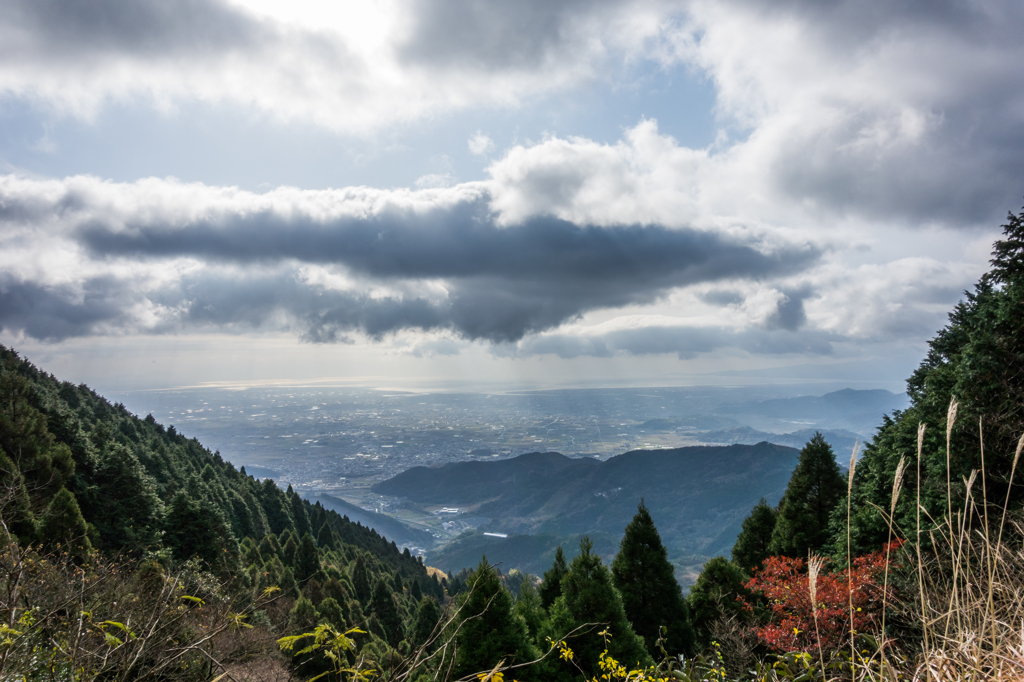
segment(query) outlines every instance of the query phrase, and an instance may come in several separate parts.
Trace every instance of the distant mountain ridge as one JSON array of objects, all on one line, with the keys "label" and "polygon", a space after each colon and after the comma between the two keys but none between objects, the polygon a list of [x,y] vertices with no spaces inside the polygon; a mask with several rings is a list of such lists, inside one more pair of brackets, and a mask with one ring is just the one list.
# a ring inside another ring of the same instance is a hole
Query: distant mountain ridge
[{"label": "distant mountain ridge", "polygon": [[861,451],[865,440],[856,433],[845,430],[829,430],[805,429],[789,433],[775,434],[762,431],[749,427],[737,427],[735,428],[704,432],[698,435],[701,441],[726,444],[755,444],[762,441],[801,449],[819,431],[832,448],[841,464],[845,461],[855,445],[859,444]]},{"label": "distant mountain ridge", "polygon": [[729,551],[747,514],[761,496],[775,504],[785,489],[799,453],[794,448],[762,442],[754,445],[700,446],[660,450],[635,450],[603,461],[587,458],[572,459],[558,453],[532,453],[496,462],[458,462],[436,467],[416,467],[371,487],[374,493],[404,498],[420,504],[467,506],[473,515],[492,519],[481,531],[566,537],[599,532],[620,537],[642,497],[654,518],[672,559],[694,555],[711,556]]},{"label": "distant mountain ridge", "polygon": [[805,422],[819,430],[847,430],[866,436],[871,435],[882,421],[882,415],[907,408],[910,400],[905,393],[897,394],[882,389],[860,390],[847,388],[820,396],[805,396],[764,400],[723,406],[720,412],[724,415],[743,415],[743,420],[754,428],[772,431],[780,430],[778,426]]}]

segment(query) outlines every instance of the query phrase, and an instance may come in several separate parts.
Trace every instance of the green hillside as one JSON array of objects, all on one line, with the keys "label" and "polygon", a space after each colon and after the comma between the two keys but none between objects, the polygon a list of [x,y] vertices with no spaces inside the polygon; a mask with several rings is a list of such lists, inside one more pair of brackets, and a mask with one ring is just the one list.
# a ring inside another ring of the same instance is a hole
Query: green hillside
[{"label": "green hillside", "polygon": [[[605,534],[618,539],[643,497],[674,561],[689,556],[712,556],[729,551],[750,508],[762,497],[776,502],[785,488],[797,457],[796,449],[763,442],[755,445],[703,446],[651,451],[633,451],[602,461],[586,458],[572,459],[556,453],[533,453],[497,462],[457,462],[434,468],[416,467],[372,487],[376,493],[401,497],[426,505],[458,505],[470,509],[472,514],[490,519],[480,530],[520,535],[549,535],[561,540],[584,534]],[[430,557],[442,557],[447,567],[462,568],[451,563],[457,556],[470,568],[494,541],[477,534],[461,539],[461,550],[437,550]],[[480,547],[474,558],[467,548],[473,542]],[[522,556],[507,546],[508,556]]]},{"label": "green hillside", "polygon": [[[444,588],[420,561],[374,530],[280,488],[270,479],[258,481],[197,442],[149,418],[141,419],[87,388],[61,381],[20,358],[16,352],[0,346],[0,525],[9,531],[2,566],[15,599],[0,604],[6,624],[21,620],[33,626],[5,646],[27,647],[24,660],[5,652],[0,673],[12,673],[8,659],[33,667],[41,649],[70,665],[92,666],[86,677],[124,671],[125,659],[112,654],[108,628],[160,616],[171,634],[141,638],[133,632],[113,648],[132,659],[138,675],[170,674],[173,679],[210,679],[203,670],[217,654],[221,667],[261,654],[271,667],[282,664],[273,639],[328,621],[341,631],[354,626],[368,631],[357,643],[374,661],[382,660],[389,649],[409,651],[422,599],[443,600]],[[262,624],[249,639],[217,640],[242,627],[242,618]],[[84,653],[81,662],[60,644],[77,627]],[[167,637],[196,638],[204,644],[174,652]],[[201,605],[194,617],[178,612],[186,584],[188,598]],[[59,614],[82,613],[72,621]]]}]

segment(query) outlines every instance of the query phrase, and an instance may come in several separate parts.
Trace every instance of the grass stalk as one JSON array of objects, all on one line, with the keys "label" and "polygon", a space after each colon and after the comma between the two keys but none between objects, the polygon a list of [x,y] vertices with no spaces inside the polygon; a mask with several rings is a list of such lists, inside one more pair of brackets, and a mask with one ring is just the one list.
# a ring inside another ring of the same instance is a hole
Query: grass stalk
[{"label": "grass stalk", "polygon": [[817,579],[825,560],[821,557],[813,555],[809,555],[808,562],[808,587],[812,610],[812,615],[815,625],[815,631],[821,669],[824,673],[825,667],[817,614]]},{"label": "grass stalk", "polygon": [[[856,659],[856,648],[855,637],[856,633],[854,619],[852,572],[851,527],[852,486],[856,468],[858,445],[856,440],[851,455],[848,473],[847,516],[846,538],[847,542],[847,573],[850,625],[851,667]],[[1024,437],[1021,442],[1024,443]]]},{"label": "grass stalk", "polygon": [[[958,403],[955,397],[951,399],[947,412],[946,427],[946,463],[947,485],[947,504],[948,510],[946,522],[949,536],[949,545],[952,549],[954,543],[951,474],[951,435],[956,419],[958,408]],[[948,638],[949,634],[950,620],[948,615],[957,611],[959,602],[958,598],[957,577],[958,562],[954,561],[953,568],[951,602],[951,607],[947,612],[947,617],[945,625],[944,639]]]},{"label": "grass stalk", "polygon": [[890,558],[890,551],[892,540],[895,510],[903,483],[903,479],[906,466],[905,456],[901,456],[895,473],[888,519],[888,538],[886,546],[886,557],[884,573],[882,600],[881,631],[881,649],[883,665],[885,665],[886,655],[885,651],[887,643],[885,626],[887,609],[888,585]]},{"label": "grass stalk", "polygon": [[[924,569],[921,550],[921,464],[923,449],[923,444],[926,427],[925,423],[921,422],[918,427],[917,440],[917,465],[916,488],[916,546],[919,594],[923,628],[924,648],[926,652],[930,650],[929,641],[928,621],[925,615],[927,611],[924,584]],[[926,682],[930,679],[930,670],[925,668]]]}]

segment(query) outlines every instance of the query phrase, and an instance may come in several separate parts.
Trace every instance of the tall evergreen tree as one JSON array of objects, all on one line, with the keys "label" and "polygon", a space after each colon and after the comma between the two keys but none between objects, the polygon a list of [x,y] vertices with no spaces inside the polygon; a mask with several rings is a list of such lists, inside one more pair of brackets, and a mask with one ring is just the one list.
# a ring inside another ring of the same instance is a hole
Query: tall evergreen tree
[{"label": "tall evergreen tree", "polygon": [[[132,451],[119,443],[108,441],[100,454],[93,479],[94,485],[84,497],[78,496],[83,513],[98,528],[103,548],[122,548],[134,551],[152,544],[156,541],[164,509],[157,492],[157,483],[148,473]],[[196,538],[200,543],[205,538]],[[189,542],[185,538],[183,547]]]},{"label": "tall evergreen tree", "polygon": [[838,465],[831,447],[820,433],[816,433],[800,452],[800,457],[783,497],[769,547],[770,555],[782,555],[792,557],[806,557],[808,553],[820,551],[829,540],[829,521],[833,510],[844,497],[846,490],[846,481]]},{"label": "tall evergreen tree", "polygon": [[363,606],[369,604],[372,594],[372,589],[369,580],[369,576],[363,556],[360,554],[356,559],[353,565],[351,578],[356,597]]},{"label": "tall evergreen tree", "polygon": [[320,572],[320,558],[318,550],[314,541],[310,534],[306,533],[302,537],[296,550],[294,562],[296,579],[301,583],[305,583],[310,580]]},{"label": "tall evergreen tree", "polygon": [[552,567],[544,573],[542,583],[539,591],[542,603],[545,609],[550,607],[561,593],[561,580],[568,571],[568,567],[562,547],[559,545],[556,550]]},{"label": "tall evergreen tree", "polygon": [[538,592],[534,585],[532,576],[520,586],[519,594],[514,603],[514,612],[522,617],[527,626],[530,636],[535,639],[539,637],[547,617]]},{"label": "tall evergreen tree", "polygon": [[[621,597],[613,583],[611,574],[598,555],[592,553],[593,544],[588,536],[580,540],[580,552],[569,565],[569,570],[561,581],[562,594],[555,602],[550,611],[550,628],[553,639],[561,639],[578,627],[590,623],[607,623],[607,629],[612,636],[608,643],[609,654],[627,668],[651,665],[653,661],[646,651],[642,639],[636,634],[626,616]],[[576,660],[588,677],[598,674],[597,663],[605,645],[603,639],[597,632],[603,628],[593,628],[570,638],[569,644],[576,654]]]},{"label": "tall evergreen tree", "polygon": [[[427,642],[434,630],[441,617],[441,612],[436,602],[432,599],[428,597],[423,597],[419,603],[416,618],[411,635],[411,641],[414,646],[421,646]],[[431,651],[436,647],[431,647]]]},{"label": "tall evergreen tree", "polygon": [[165,522],[166,529],[164,539],[178,560],[185,560],[194,556],[215,568],[222,568],[225,550],[235,548],[234,539],[223,517],[213,505],[204,500],[196,500],[182,490],[175,495],[170,504]]},{"label": "tall evergreen tree", "polygon": [[749,571],[761,564],[767,557],[771,556],[770,549],[771,540],[776,524],[778,512],[768,504],[765,499],[761,498],[744,521],[740,532],[732,550],[732,560],[744,570]]},{"label": "tall evergreen tree", "polygon": [[[1024,503],[1021,466],[1010,486],[1016,442],[1024,430],[1024,210],[1003,224],[1003,238],[994,244],[990,269],[949,315],[948,324],[930,341],[927,355],[906,383],[911,406],[883,419],[883,423],[858,462],[853,483],[851,541],[854,554],[878,549],[887,539],[887,523],[877,508],[888,509],[897,464],[902,456],[916,460],[918,424],[927,424],[920,463],[922,520],[925,541],[932,522],[943,523],[950,506],[961,509],[966,495],[964,481],[972,471],[982,472],[979,421],[984,429],[985,480],[976,483],[974,490],[984,489],[989,501],[1009,500],[1010,509],[1019,509]],[[916,474],[905,478],[894,522],[912,537],[916,535],[917,478]],[[846,554],[846,510],[844,504],[835,511],[832,524],[832,554]],[[953,397],[959,401],[958,415],[951,436],[949,460],[946,451],[947,409]]]},{"label": "tall evergreen tree", "polygon": [[692,652],[695,639],[686,603],[663,544],[649,511],[641,499],[637,513],[627,526],[618,553],[610,567],[615,585],[621,595],[625,613],[636,633],[643,639],[648,652],[653,656],[658,655],[657,641],[661,635],[661,626],[666,628],[664,645],[669,654],[674,655]]},{"label": "tall evergreen tree", "polygon": [[497,573],[483,557],[477,568],[468,578],[466,591],[461,594],[458,629],[455,639],[457,652],[452,676],[457,678],[476,673],[488,671],[504,659],[506,664],[521,663],[537,658],[538,654],[528,635],[527,628],[521,617],[514,614],[512,596],[503,586]]},{"label": "tall evergreen tree", "polygon": [[293,522],[296,533],[299,537],[307,533],[311,533],[311,526],[304,502],[300,496],[289,486],[285,495],[288,497]]},{"label": "tall evergreen tree", "polygon": [[73,494],[65,488],[61,488],[51,500],[46,510],[40,530],[41,538],[45,544],[51,547],[66,545],[77,558],[84,558],[93,550],[88,535],[88,527],[82,515],[78,504]]},{"label": "tall evergreen tree", "polygon": [[702,644],[709,644],[711,640],[711,627],[718,619],[733,617],[741,623],[749,621],[750,615],[736,598],[740,595],[749,602],[753,600],[749,591],[745,588],[746,578],[739,567],[723,557],[718,556],[706,563],[688,595],[688,600],[698,641]]},{"label": "tall evergreen tree", "polygon": [[391,588],[386,580],[378,579],[374,587],[371,602],[371,610],[378,620],[383,632],[382,638],[393,647],[397,647],[399,643],[404,637],[403,627],[401,617]]}]

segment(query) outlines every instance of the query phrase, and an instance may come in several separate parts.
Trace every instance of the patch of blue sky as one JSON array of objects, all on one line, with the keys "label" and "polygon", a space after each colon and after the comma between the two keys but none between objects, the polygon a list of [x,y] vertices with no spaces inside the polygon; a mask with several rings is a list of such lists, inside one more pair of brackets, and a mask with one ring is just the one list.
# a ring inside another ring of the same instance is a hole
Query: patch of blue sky
[{"label": "patch of blue sky", "polygon": [[[424,176],[448,183],[485,179],[487,164],[513,145],[536,143],[549,136],[585,138],[612,145],[642,119],[657,119],[661,133],[673,136],[682,145],[701,149],[714,143],[718,124],[714,114],[715,92],[711,82],[684,67],[665,70],[646,62],[612,83],[594,81],[557,94],[527,99],[514,108],[480,107],[436,115],[427,119],[391,126],[366,137],[342,134],[296,122],[281,122],[241,106],[180,102],[172,112],[158,112],[142,101],[107,104],[91,121],[60,115],[11,97],[0,99],[0,168],[53,177],[88,174],[119,182],[154,176],[262,191],[283,185],[314,189],[358,185],[378,187],[411,187]],[[472,154],[467,141],[478,130],[492,139],[495,147],[488,155]]]}]

